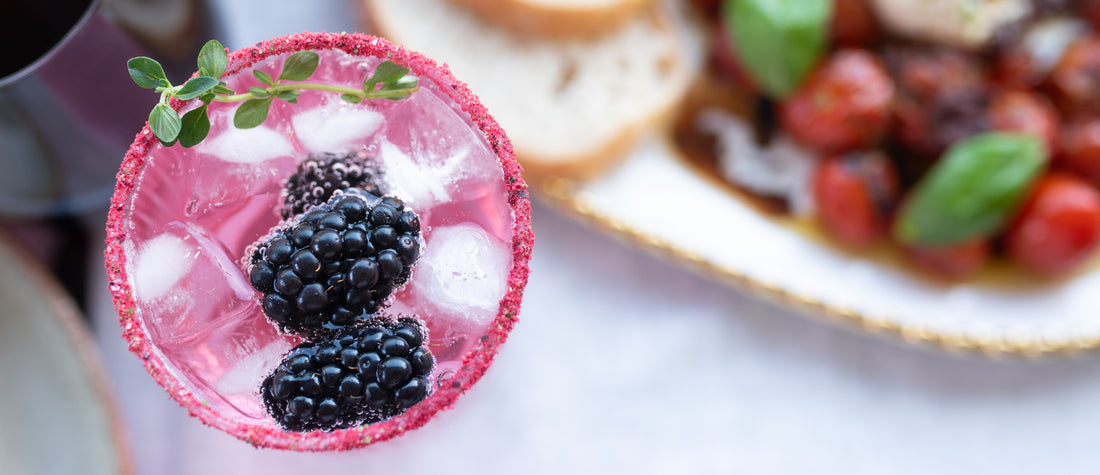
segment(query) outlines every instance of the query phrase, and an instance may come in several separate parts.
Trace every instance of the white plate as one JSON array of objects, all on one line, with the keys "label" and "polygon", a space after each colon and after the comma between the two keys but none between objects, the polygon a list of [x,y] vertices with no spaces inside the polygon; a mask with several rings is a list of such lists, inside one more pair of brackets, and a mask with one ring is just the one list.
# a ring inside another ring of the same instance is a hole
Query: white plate
[{"label": "white plate", "polygon": [[115,474],[132,472],[121,424],[101,366],[86,327],[73,303],[48,274],[13,244],[9,237],[0,232],[0,309],[0,381],[4,381],[0,396],[0,472],[6,475],[89,474]]},{"label": "white plate", "polygon": [[690,169],[674,152],[670,143],[655,138],[641,145],[621,166],[595,181],[580,184],[555,178],[535,185],[561,208],[635,244],[668,257],[734,285],[824,317],[873,331],[894,335],[916,343],[928,343],[950,349],[975,349],[990,354],[1012,353],[1032,356],[1045,353],[1092,349],[1100,345],[1100,271],[1095,269],[1057,283],[990,282],[988,278],[969,283],[947,284],[934,282],[879,256],[852,255],[805,234],[778,219],[761,214],[746,201],[736,197],[729,188]]}]

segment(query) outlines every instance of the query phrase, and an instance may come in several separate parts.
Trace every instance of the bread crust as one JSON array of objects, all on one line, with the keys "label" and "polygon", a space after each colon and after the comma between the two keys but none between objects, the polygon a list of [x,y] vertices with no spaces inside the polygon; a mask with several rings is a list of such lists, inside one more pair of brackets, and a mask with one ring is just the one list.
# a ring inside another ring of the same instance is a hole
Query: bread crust
[{"label": "bread crust", "polygon": [[619,0],[614,3],[602,6],[586,7],[550,5],[544,3],[525,0],[447,0],[454,4],[462,6],[473,12],[488,22],[524,35],[532,35],[550,38],[565,38],[595,36],[607,31],[615,29],[633,18],[647,7],[655,3],[655,0]]},{"label": "bread crust", "polygon": [[[576,154],[566,155],[548,155],[536,145],[519,141],[514,137],[510,137],[516,154],[528,177],[535,181],[540,181],[558,177],[579,181],[586,181],[599,177],[626,158],[643,137],[670,123],[691,85],[701,69],[683,56],[668,57],[668,66],[677,77],[673,88],[665,92],[667,100],[640,115],[620,119],[615,133],[595,146]],[[646,8],[638,15],[649,15],[660,29],[675,30],[672,34],[681,44],[675,50],[682,51],[690,47],[686,43],[702,43],[701,34],[691,20],[683,22],[673,18],[674,14],[660,7],[660,2],[645,4]],[[401,42],[387,26],[385,11],[372,0],[361,0],[364,26],[375,34]]]}]

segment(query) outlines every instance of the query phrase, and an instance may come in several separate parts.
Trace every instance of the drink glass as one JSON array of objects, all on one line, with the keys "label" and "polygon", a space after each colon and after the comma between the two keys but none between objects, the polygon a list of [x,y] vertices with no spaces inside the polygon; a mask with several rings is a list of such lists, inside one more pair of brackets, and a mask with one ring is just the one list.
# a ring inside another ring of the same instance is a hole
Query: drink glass
[{"label": "drink glass", "polygon": [[[215,102],[210,105],[211,134],[194,148],[161,145],[146,126],[133,143],[123,162],[108,218],[107,269],[124,336],[155,379],[199,420],[259,446],[299,450],[350,449],[392,437],[421,425],[446,408],[484,373],[517,318],[533,239],[526,185],[505,134],[475,97],[443,67],[418,54],[394,46],[384,40],[360,34],[298,34],[272,40],[232,53],[224,80],[236,92],[258,85],[253,69],[277,76],[281,63],[294,51],[313,50],[320,54],[320,64],[311,81],[356,86],[384,59],[409,67],[421,89],[402,101],[374,100],[350,105],[329,92],[304,91],[294,105],[276,100],[265,123],[249,130],[231,126],[234,105]],[[429,346],[438,362],[430,378],[433,389],[429,396],[403,413],[382,422],[328,432],[291,432],[283,430],[265,411],[258,389],[261,381],[300,338],[280,333],[265,317],[248,279],[246,258],[255,242],[280,221],[277,209],[284,180],[310,154],[361,152],[374,157],[382,168],[384,187],[420,216],[423,249],[407,285],[396,291],[384,315],[416,315],[429,327]],[[175,102],[183,110],[199,104]]]}]

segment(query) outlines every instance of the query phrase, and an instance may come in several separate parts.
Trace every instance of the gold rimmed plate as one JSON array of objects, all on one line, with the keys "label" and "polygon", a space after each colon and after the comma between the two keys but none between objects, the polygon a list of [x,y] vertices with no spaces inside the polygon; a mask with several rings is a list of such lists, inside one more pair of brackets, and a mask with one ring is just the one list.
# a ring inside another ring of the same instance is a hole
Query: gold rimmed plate
[{"label": "gold rimmed plate", "polygon": [[74,304],[52,277],[0,230],[0,301],[0,367],[0,379],[6,383],[0,393],[0,473],[7,475],[82,474],[130,474],[132,468],[120,418],[90,335]]},{"label": "gold rimmed plate", "polygon": [[953,350],[974,350],[989,355],[1010,354],[1029,356],[1085,350],[1100,347],[1100,270],[1096,266],[1056,282],[1042,282],[996,266],[971,281],[949,283],[932,280],[901,264],[896,252],[881,249],[857,254],[843,251],[817,236],[810,225],[788,217],[770,215],[704,171],[681,158],[671,142],[655,136],[643,144],[614,171],[585,184],[552,177],[535,184],[543,196],[560,209],[630,243],[749,292],[813,315],[908,341]]}]

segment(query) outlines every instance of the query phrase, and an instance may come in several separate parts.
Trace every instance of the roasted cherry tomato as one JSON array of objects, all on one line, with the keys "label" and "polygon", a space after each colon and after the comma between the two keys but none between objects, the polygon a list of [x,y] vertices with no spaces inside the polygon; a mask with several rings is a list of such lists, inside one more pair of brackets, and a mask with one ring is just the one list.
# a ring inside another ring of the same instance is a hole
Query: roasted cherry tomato
[{"label": "roasted cherry tomato", "polygon": [[830,57],[809,79],[802,87],[780,104],[780,118],[785,130],[801,143],[817,150],[833,153],[868,147],[879,143],[889,128],[895,94],[893,83],[885,69],[872,53],[864,50],[842,50]]},{"label": "roasted cherry tomato", "polygon": [[897,80],[898,96],[895,106],[895,137],[908,153],[927,160],[935,159],[953,143],[989,129],[989,81],[979,65],[967,54],[954,49],[896,48],[886,52],[887,63]]},{"label": "roasted cherry tomato", "polygon": [[1100,0],[1079,0],[1078,3],[1079,13],[1080,17],[1084,18],[1095,29],[1100,29]]},{"label": "roasted cherry tomato", "polygon": [[1087,111],[1100,111],[1100,38],[1092,36],[1077,39],[1068,47],[1061,58],[1051,71],[1049,80],[1054,97],[1059,108],[1064,112],[1071,115]]},{"label": "roasted cherry tomato", "polygon": [[1003,87],[1020,88],[1030,88],[1039,85],[1046,76],[1046,72],[1039,69],[1030,53],[1020,47],[1008,47],[1002,51],[998,52],[992,63],[992,72],[994,81]]},{"label": "roasted cherry tomato", "polygon": [[994,129],[1004,131],[1028,133],[1042,140],[1047,148],[1048,152],[1053,152],[1056,148],[1059,141],[1059,119],[1056,109],[1045,97],[1027,90],[1007,90],[994,94],[990,107],[990,122]]},{"label": "roasted cherry tomato", "polygon": [[924,272],[939,277],[949,279],[960,279],[971,275],[980,270],[988,262],[990,255],[990,242],[986,239],[980,239],[947,246],[925,247],[905,247],[905,253],[911,263]]},{"label": "roasted cherry tomato", "polygon": [[1062,125],[1058,149],[1059,153],[1055,157],[1053,164],[1058,167],[1080,175],[1094,184],[1100,184],[1100,117],[1093,116],[1078,119]]},{"label": "roasted cherry tomato", "polygon": [[898,200],[899,192],[897,176],[893,165],[886,156],[878,152],[856,153],[824,159],[817,168],[812,184],[818,219],[830,234],[845,245],[860,247],[873,243],[886,233],[890,218]]},{"label": "roasted cherry tomato", "polygon": [[1035,273],[1051,276],[1065,273],[1079,266],[1090,258],[1100,242],[1100,192],[1083,180],[1073,175],[1054,172],[1043,177],[1036,185],[1016,220],[1007,232],[1005,242],[1008,255],[1025,268]]},{"label": "roasted cherry tomato", "polygon": [[879,33],[879,29],[875,18],[865,0],[834,0],[833,15],[831,21],[831,34],[834,41],[843,46],[867,46],[875,40]]}]

